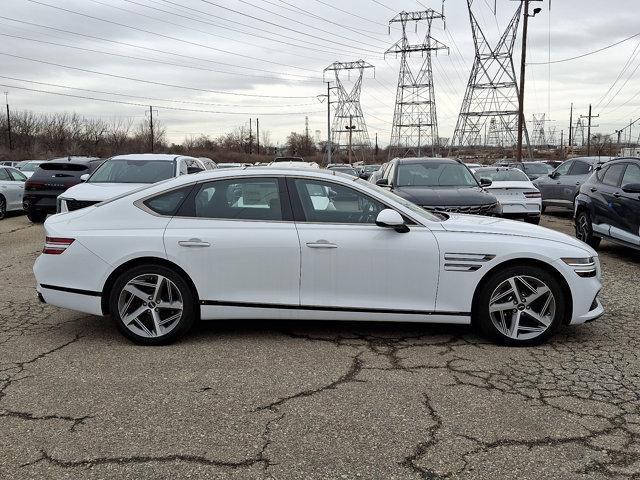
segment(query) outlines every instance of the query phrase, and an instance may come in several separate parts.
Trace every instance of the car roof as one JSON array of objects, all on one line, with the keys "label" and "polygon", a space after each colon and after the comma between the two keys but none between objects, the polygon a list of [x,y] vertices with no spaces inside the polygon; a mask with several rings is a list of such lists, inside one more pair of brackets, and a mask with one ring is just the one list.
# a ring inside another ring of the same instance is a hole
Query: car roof
[{"label": "car roof", "polygon": [[135,154],[119,155],[110,158],[116,160],[145,161],[153,160],[158,161],[173,161],[182,158],[192,159],[197,160],[197,158],[188,156],[172,154]]},{"label": "car roof", "polygon": [[[88,163],[101,160],[99,157],[74,156],[73,156],[64,157],[54,158],[47,161],[47,163],[51,162],[52,163]],[[44,161],[40,163],[45,163]]]},{"label": "car roof", "polygon": [[431,157],[411,157],[409,158],[399,158],[395,159],[398,163],[407,164],[425,163],[430,162],[434,162],[449,164],[463,164],[463,162],[456,158]]}]

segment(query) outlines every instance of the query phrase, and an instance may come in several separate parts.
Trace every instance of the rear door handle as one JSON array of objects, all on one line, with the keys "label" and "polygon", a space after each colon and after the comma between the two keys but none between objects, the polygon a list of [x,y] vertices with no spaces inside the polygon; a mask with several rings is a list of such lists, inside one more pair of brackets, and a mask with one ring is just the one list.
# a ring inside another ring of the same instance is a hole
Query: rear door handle
[{"label": "rear door handle", "polygon": [[613,193],[613,196],[617,198],[618,198],[622,195],[618,192],[614,192],[616,193]]},{"label": "rear door handle", "polygon": [[597,188],[593,187],[591,187],[590,190],[592,192],[596,192],[597,190]]},{"label": "rear door handle", "polygon": [[196,238],[193,238],[188,240],[182,241],[178,241],[178,245],[185,247],[195,248],[210,247],[210,243],[201,240]]},{"label": "rear door handle", "polygon": [[314,242],[308,242],[306,243],[307,247],[312,248],[320,248],[331,249],[338,248],[338,245],[330,242],[326,240],[318,240]]}]

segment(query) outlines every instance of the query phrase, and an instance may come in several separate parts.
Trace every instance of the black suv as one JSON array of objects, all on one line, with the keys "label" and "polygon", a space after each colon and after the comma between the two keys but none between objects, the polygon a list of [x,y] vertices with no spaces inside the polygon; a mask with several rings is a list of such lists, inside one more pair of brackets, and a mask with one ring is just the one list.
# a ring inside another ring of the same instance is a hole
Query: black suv
[{"label": "black suv", "polygon": [[640,249],[640,158],[621,158],[608,162],[604,165],[597,167],[595,171],[581,187],[576,199],[575,218],[576,237],[594,248],[598,246],[602,238],[634,248]]},{"label": "black suv", "polygon": [[381,178],[376,181],[376,185],[389,187],[392,192],[432,212],[444,212],[489,215],[501,215],[501,208],[495,196],[486,191],[482,188],[491,184],[491,180],[485,179],[478,181],[465,164],[461,160],[442,158],[406,158],[392,160]]},{"label": "black suv", "polygon": [[91,174],[104,160],[92,157],[71,157],[53,159],[41,164],[26,182],[23,200],[23,206],[30,221],[37,223],[43,223],[48,213],[56,213],[56,200],[59,195],[72,186],[81,182],[81,176],[85,174]]}]

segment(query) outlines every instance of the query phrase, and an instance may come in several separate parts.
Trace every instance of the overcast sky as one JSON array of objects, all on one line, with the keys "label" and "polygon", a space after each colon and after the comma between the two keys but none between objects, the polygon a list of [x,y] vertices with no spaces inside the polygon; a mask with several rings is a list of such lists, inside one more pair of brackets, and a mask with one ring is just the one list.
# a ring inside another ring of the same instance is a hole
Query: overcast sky
[{"label": "overcast sky", "polygon": [[[332,62],[364,59],[377,67],[365,75],[362,92],[362,106],[372,140],[377,132],[381,146],[389,142],[399,63],[393,54],[383,58],[384,50],[401,37],[396,28],[388,32],[388,20],[401,10],[442,9],[439,0],[201,0],[0,0],[0,85],[0,91],[8,91],[11,108],[48,112],[74,111],[85,116],[145,118],[145,105],[154,104],[172,142],[197,134],[216,136],[259,116],[261,129],[270,131],[273,140],[282,142],[290,131],[303,132],[306,115],[313,135],[317,129],[326,137],[326,104],[319,103],[316,96],[325,92],[321,71]],[[609,134],[640,115],[640,36],[609,49],[574,61],[528,67],[525,107],[528,119],[533,113],[549,113],[558,131],[568,129],[570,102],[574,103],[575,115],[584,114],[592,102],[600,131]],[[528,62],[546,62],[550,53],[552,61],[571,57],[601,48],[639,32],[636,0],[553,0],[549,13],[549,0],[534,3],[544,11],[530,21]],[[440,136],[452,137],[474,54],[466,0],[445,0],[446,28],[434,22],[433,36],[451,47],[449,56],[441,52],[433,61]],[[474,0],[474,8],[490,39],[495,40],[516,7],[515,1],[497,0],[497,14],[492,13],[494,0]],[[16,87],[95,98],[83,99],[25,90]],[[634,138],[640,133],[640,123],[634,127]],[[167,107],[197,110],[202,112],[172,110]],[[126,104],[103,102],[95,99],[118,101]],[[516,65],[521,54],[516,48]],[[166,84],[149,84],[134,79]]]}]

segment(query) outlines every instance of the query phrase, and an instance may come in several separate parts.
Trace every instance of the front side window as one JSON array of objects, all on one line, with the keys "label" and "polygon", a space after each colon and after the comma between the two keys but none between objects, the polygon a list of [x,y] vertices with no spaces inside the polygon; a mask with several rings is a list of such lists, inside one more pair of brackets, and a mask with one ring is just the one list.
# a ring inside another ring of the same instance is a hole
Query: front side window
[{"label": "front side window", "polygon": [[386,208],[384,204],[354,189],[338,184],[310,179],[295,179],[294,183],[300,199],[305,217],[307,222],[322,223],[363,224],[374,224],[379,212]]},{"label": "front side window", "polygon": [[27,180],[27,177],[19,171],[15,169],[8,169],[8,171],[14,181],[21,181],[23,182]]},{"label": "front side window", "polygon": [[473,175],[466,166],[456,163],[446,163],[435,161],[428,161],[420,163],[404,163],[398,164],[397,171],[397,187],[412,186],[441,187],[477,187],[478,183]]},{"label": "front side window", "polygon": [[175,177],[174,173],[175,165],[173,161],[149,160],[132,160],[110,159],[100,165],[89,179],[87,183],[136,183],[149,184]]},{"label": "front side window", "polygon": [[585,162],[579,161],[575,161],[573,166],[571,170],[571,175],[584,175],[592,171],[592,165],[589,164]]},{"label": "front side window", "polygon": [[566,175],[573,164],[575,162],[571,161],[569,161],[562,164],[555,170],[555,174],[558,175]]},{"label": "front side window", "polygon": [[551,167],[543,163],[532,163],[528,164],[524,164],[524,171],[529,174],[546,174],[551,171]]},{"label": "front side window", "polygon": [[606,171],[602,179],[602,183],[606,185],[617,187],[619,184],[621,175],[625,169],[625,164],[616,164],[610,166]]},{"label": "front side window", "polygon": [[194,198],[194,213],[196,217],[218,219],[262,220],[267,221],[283,221],[283,213],[278,180],[274,178],[259,178],[239,179],[235,178],[210,182],[201,185]]},{"label": "front side window", "polygon": [[640,184],[640,167],[636,164],[628,164],[623,177],[622,182],[622,186],[633,184]]}]

